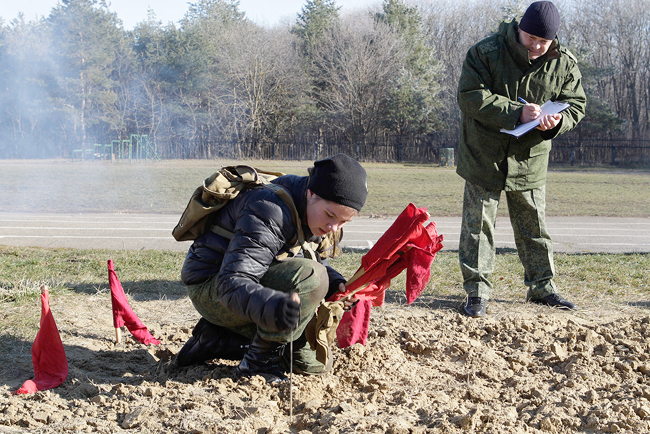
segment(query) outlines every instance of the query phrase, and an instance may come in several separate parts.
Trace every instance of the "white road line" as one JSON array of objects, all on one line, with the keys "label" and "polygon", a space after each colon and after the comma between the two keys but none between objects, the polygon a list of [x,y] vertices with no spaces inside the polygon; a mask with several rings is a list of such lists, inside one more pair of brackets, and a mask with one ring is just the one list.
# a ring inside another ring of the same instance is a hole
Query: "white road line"
[{"label": "white road line", "polygon": [[100,231],[104,230],[117,231],[170,231],[171,233],[172,228],[153,228],[119,227],[60,227],[38,226],[29,226],[27,227],[0,227],[0,229],[32,230],[85,230]]},{"label": "white road line", "polygon": [[40,218],[38,219],[32,219],[26,218],[24,219],[0,219],[0,222],[5,223],[16,223],[14,222],[23,223],[29,222],[40,223],[65,223],[88,224],[113,223],[126,224],[160,223],[174,225],[178,222],[178,219],[172,220],[156,220],[144,219],[136,221],[130,221],[120,220],[117,218],[113,218],[105,219],[99,218],[91,220],[77,220],[79,219],[71,220],[45,219]]},{"label": "white road line", "polygon": [[[103,231],[120,232],[118,231],[129,232],[137,231],[148,232],[167,232],[171,233],[172,227],[164,228],[128,227],[71,227],[37,226],[14,226],[10,227],[0,227],[0,230],[42,230],[75,231],[95,231],[99,232]],[[568,236],[575,238],[592,238],[597,237],[602,239],[607,238],[618,238],[621,234],[593,234],[593,233],[581,235],[573,233],[559,233],[549,229],[552,238]],[[513,232],[505,230],[498,230],[494,233],[498,236],[512,236]],[[440,232],[440,234],[446,237],[445,241],[449,241],[449,236],[460,236],[459,232]],[[382,234],[385,232],[361,231],[354,231],[355,234]],[[650,235],[635,235],[635,239],[650,239]],[[344,236],[344,241],[366,241],[362,240],[350,239]],[[603,243],[591,243],[594,244],[605,244]]]},{"label": "white road line", "polygon": [[148,237],[144,236],[138,237],[129,237],[107,236],[75,236],[53,235],[45,235],[41,236],[37,235],[0,235],[0,239],[7,238],[46,238],[69,239],[168,239],[177,242],[172,236],[164,237],[158,237],[152,236]]}]

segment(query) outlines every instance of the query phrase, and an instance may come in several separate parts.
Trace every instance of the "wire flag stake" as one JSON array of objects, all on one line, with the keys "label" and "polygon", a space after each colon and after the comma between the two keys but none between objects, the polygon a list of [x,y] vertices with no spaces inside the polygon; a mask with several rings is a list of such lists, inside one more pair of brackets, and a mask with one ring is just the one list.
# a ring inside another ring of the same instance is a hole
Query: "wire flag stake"
[{"label": "wire flag stake", "polygon": [[292,386],[293,380],[292,376],[293,366],[293,329],[291,329],[290,344],[290,426],[293,425],[293,405]]}]

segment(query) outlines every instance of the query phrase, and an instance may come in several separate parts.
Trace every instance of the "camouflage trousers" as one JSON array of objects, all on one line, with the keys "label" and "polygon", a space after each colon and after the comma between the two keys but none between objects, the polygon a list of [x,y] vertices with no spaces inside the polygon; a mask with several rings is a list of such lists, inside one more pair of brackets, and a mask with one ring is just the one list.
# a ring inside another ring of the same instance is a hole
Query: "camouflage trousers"
[{"label": "camouflage trousers", "polygon": [[[459,248],[459,259],[463,280],[463,286],[469,297],[480,297],[489,299],[493,289],[490,277],[494,270],[495,256],[494,232],[501,190],[489,190],[466,181],[464,195],[462,221]],[[553,257],[552,242],[545,225],[545,187],[522,191],[506,191],[506,199],[518,254],[524,269],[524,282],[528,289],[527,299],[538,299],[557,292],[553,279],[555,272]]]},{"label": "camouflage trousers", "polygon": [[[274,261],[260,281],[261,285],[286,293],[297,292],[301,300],[300,320],[297,329],[293,331],[293,362],[294,372],[309,374],[320,374],[326,372],[326,368],[316,360],[316,353],[310,347],[304,335],[305,329],[327,292],[329,281],[326,268],[321,264],[315,261],[301,258],[296,258],[286,261]],[[251,339],[258,332],[263,339],[276,342],[287,343],[291,341],[291,331],[279,332],[274,332],[266,330],[247,319],[231,311],[218,302],[216,295],[216,275],[205,282],[188,286],[188,295],[197,311],[208,321]],[[287,345],[284,356],[286,368],[288,368],[290,358],[289,345]]]}]

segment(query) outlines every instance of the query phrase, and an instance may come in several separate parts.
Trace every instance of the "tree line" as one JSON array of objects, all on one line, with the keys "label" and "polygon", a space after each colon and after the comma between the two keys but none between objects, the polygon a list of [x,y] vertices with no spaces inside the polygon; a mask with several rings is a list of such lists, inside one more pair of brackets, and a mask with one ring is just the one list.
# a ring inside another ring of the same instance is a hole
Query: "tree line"
[{"label": "tree line", "polygon": [[[307,0],[295,19],[270,28],[250,22],[234,0],[203,0],[190,4],[184,17],[177,23],[162,24],[153,13],[128,31],[104,0],[63,0],[45,17],[27,22],[21,15],[9,21],[0,19],[0,158],[34,158],[71,157],[73,151],[128,138],[133,134],[147,135],[162,158],[310,158],[337,148],[367,159],[416,161],[426,154],[457,145],[460,116],[455,97],[461,66],[468,48],[497,29],[499,22],[520,17],[531,1],[384,0],[366,10],[343,14],[334,0]],[[641,141],[649,139],[650,71],[650,0],[555,0],[562,17],[559,42],[569,47],[578,59],[588,97],[587,117],[565,140],[578,149],[594,141],[621,140]]]}]

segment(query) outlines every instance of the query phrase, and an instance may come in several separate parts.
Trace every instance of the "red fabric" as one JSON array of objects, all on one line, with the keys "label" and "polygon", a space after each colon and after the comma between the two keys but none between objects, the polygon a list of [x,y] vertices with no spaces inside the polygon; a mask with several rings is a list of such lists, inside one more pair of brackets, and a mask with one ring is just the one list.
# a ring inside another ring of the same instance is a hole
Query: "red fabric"
[{"label": "red fabric", "polygon": [[41,313],[40,328],[35,339],[31,350],[34,373],[34,379],[26,381],[20,389],[16,391],[16,394],[27,394],[39,391],[51,389],[58,386],[64,382],[67,377],[69,370],[68,364],[64,348],[54,319],[49,306],[49,293],[47,287],[43,287],[41,294]]},{"label": "red fabric", "polygon": [[[360,301],[354,308],[344,314],[337,330],[337,337],[340,348],[346,347],[358,342],[365,345],[368,329],[370,305],[383,306],[386,288],[390,287],[391,279],[407,269],[406,291],[407,303],[411,304],[423,291],[430,278],[430,268],[436,254],[442,247],[443,235],[438,235],[433,222],[426,226],[422,225],[430,218],[426,208],[418,208],[411,202],[390,227],[380,238],[370,251],[362,259],[362,265],[354,275],[362,273],[357,279],[346,284],[346,293],[337,293],[328,300],[332,301],[339,300],[356,289],[368,285],[354,295]],[[361,308],[362,301],[368,301]]]},{"label": "red fabric", "polygon": [[367,339],[368,327],[372,304],[371,300],[361,300],[349,311],[344,313],[336,330],[339,347],[344,348],[352,345],[357,342],[365,345]]},{"label": "red fabric", "polygon": [[148,330],[131,308],[129,304],[121,284],[114,270],[113,261],[108,259],[108,267],[109,283],[111,290],[111,299],[112,303],[114,327],[117,328],[126,325],[127,328],[137,340],[144,344],[148,344],[152,343],[156,345],[161,343],[151,335]]}]

